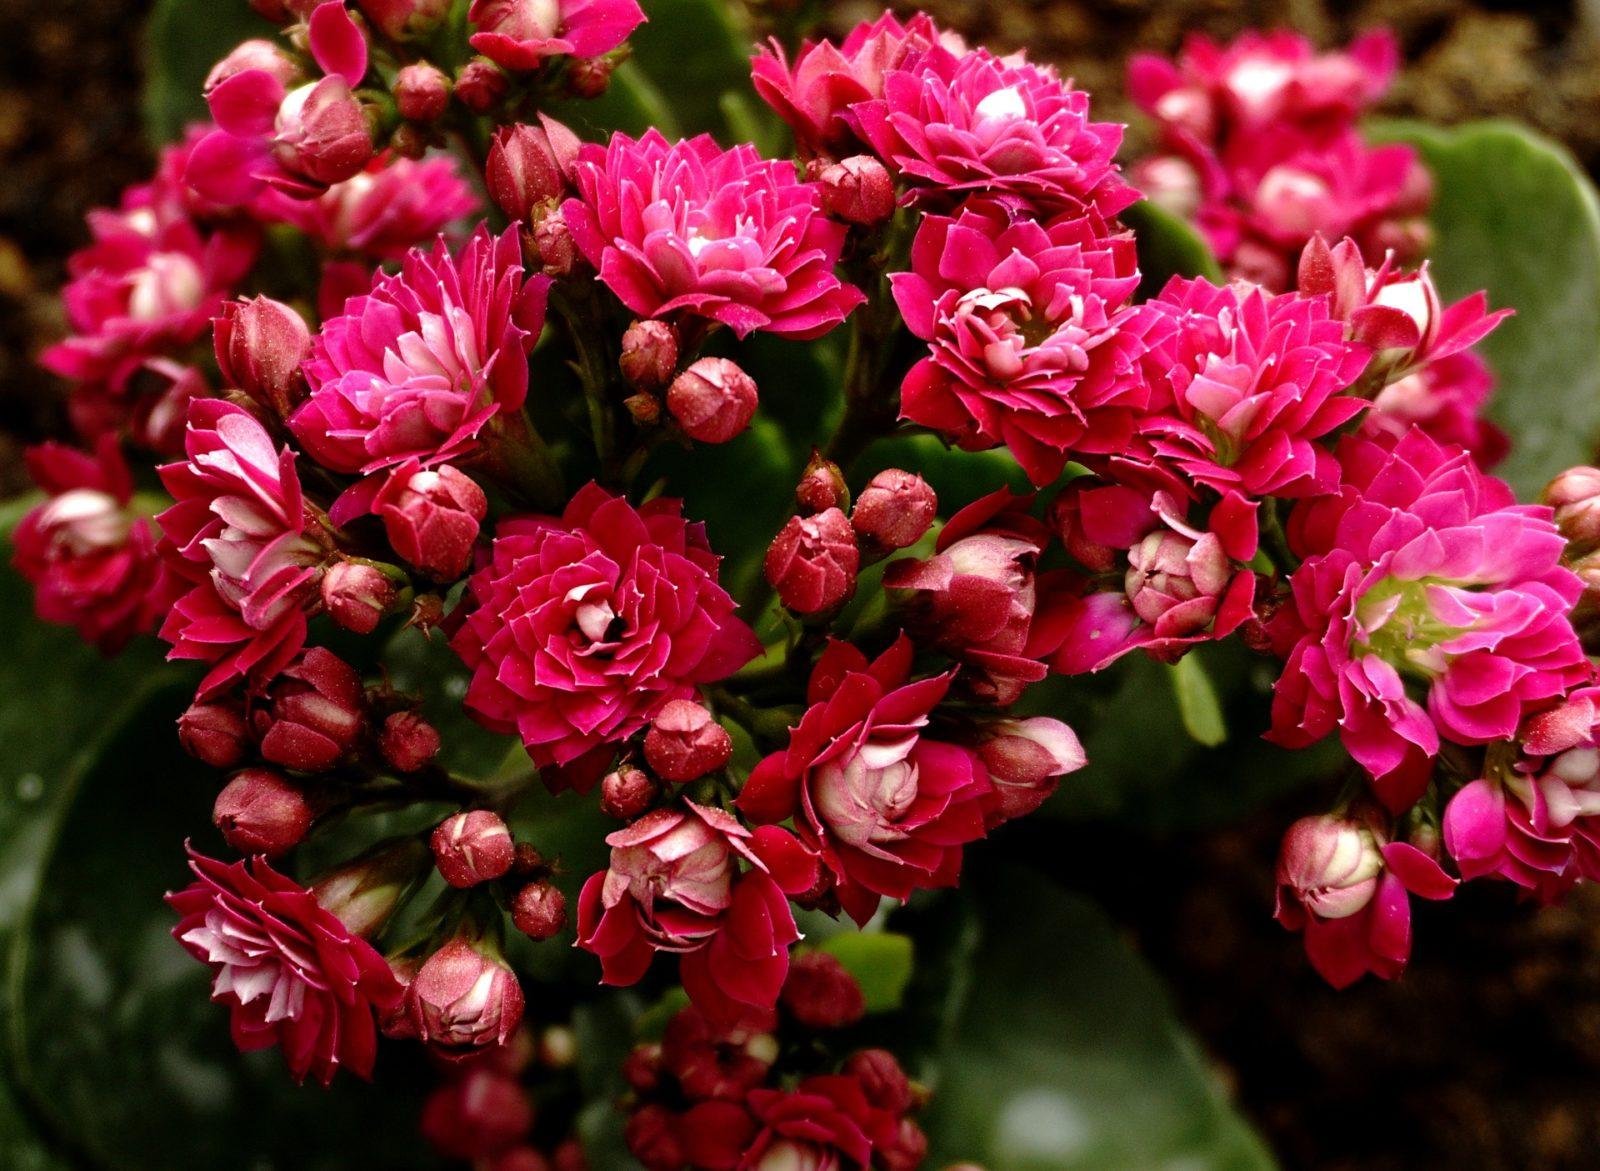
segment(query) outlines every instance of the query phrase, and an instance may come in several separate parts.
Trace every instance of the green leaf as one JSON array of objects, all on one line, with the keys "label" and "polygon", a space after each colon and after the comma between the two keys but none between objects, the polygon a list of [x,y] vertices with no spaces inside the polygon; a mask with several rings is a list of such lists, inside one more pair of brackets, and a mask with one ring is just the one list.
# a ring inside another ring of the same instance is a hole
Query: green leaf
[{"label": "green leaf", "polygon": [[1512,453],[1497,470],[1527,499],[1560,469],[1592,460],[1600,430],[1600,203],[1590,180],[1563,147],[1511,123],[1484,123],[1444,130],[1406,122],[1383,122],[1371,128],[1376,138],[1410,143],[1418,149],[1435,176],[1433,269],[1445,299],[1453,300],[1487,288],[1491,307],[1517,311],[1479,346],[1498,375],[1499,388],[1490,405],[1490,415],[1513,436]]},{"label": "green leaf", "polygon": [[840,961],[861,987],[869,1014],[899,1010],[913,971],[913,942],[908,936],[889,932],[845,932],[833,936],[822,943],[820,950],[832,955]]},{"label": "green leaf", "polygon": [[1139,299],[1147,299],[1157,294],[1173,276],[1195,277],[1203,276],[1219,284],[1223,278],[1221,268],[1208,246],[1191,224],[1149,200],[1142,200],[1123,212],[1121,218],[1134,231],[1141,274]]},{"label": "green leaf", "polygon": [[1158,979],[1120,940],[1112,923],[1092,904],[1021,870],[977,876],[983,939],[976,952],[971,991],[941,1059],[932,1102],[922,1121],[930,1137],[930,1168],[970,1159],[993,1171],[1131,1171],[1174,1167],[1245,1171],[1274,1167],[1272,1157],[1245,1121],[1233,1110],[1174,1015]]},{"label": "green leaf", "polygon": [[1169,675],[1178,704],[1183,726],[1197,743],[1207,747],[1217,747],[1227,741],[1227,730],[1219,699],[1205,668],[1197,655],[1191,653],[1168,667]]},{"label": "green leaf", "polygon": [[212,67],[237,44],[253,37],[272,37],[277,29],[252,11],[245,0],[157,0],[147,26],[145,38],[146,83],[143,103],[147,132],[156,144],[179,139],[188,123],[207,118],[207,107],[202,95],[203,84]]},{"label": "green leaf", "polygon": [[645,6],[649,20],[630,37],[632,59],[667,101],[683,134],[713,133],[730,146],[734,138],[722,103],[724,93],[749,89],[749,59],[754,36],[742,20],[742,8],[721,0],[653,0]]}]

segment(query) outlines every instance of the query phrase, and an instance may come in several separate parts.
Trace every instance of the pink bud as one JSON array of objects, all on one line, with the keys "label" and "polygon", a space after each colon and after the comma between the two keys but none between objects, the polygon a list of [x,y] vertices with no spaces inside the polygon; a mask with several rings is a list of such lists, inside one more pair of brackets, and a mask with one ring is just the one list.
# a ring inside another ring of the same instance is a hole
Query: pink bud
[{"label": "pink bud", "polygon": [[810,1029],[832,1029],[846,1027],[860,1021],[867,1014],[864,995],[858,982],[836,957],[825,952],[815,951],[797,954],[791,960],[790,968],[781,993],[781,1002],[798,1023]]},{"label": "pink bud", "polygon": [[470,1161],[490,1157],[524,1139],[534,1127],[534,1111],[526,1091],[515,1078],[489,1067],[476,1067],[431,1093],[423,1107],[420,1124],[421,1135],[441,1154],[452,1159]]},{"label": "pink bud", "polygon": [[831,508],[844,509],[849,504],[849,491],[841,471],[837,464],[827,459],[815,448],[796,487],[796,500],[804,513],[809,514],[824,512]]},{"label": "pink bud", "polygon": [[451,0],[357,0],[358,6],[373,24],[389,38],[398,40],[428,31],[439,23],[450,8]]},{"label": "pink bud", "polygon": [[925,535],[936,517],[938,504],[935,492],[921,477],[899,469],[887,469],[874,477],[863,490],[851,513],[851,525],[869,550],[879,555],[912,546]]},{"label": "pink bud", "polygon": [[667,408],[687,436],[708,443],[724,443],[736,437],[747,428],[757,409],[758,395],[756,384],[736,363],[724,358],[711,357],[697,360],[673,381],[667,392]]},{"label": "pink bud", "polygon": [[567,81],[569,92],[575,97],[582,99],[596,99],[603,95],[609,87],[611,75],[615,68],[615,62],[608,56],[572,60],[569,66]]},{"label": "pink bud", "polygon": [[977,748],[995,789],[984,803],[986,824],[990,827],[1035,811],[1055,791],[1059,777],[1082,768],[1088,761],[1077,735],[1066,724],[1049,717],[1036,717],[995,721],[985,729],[987,737]]},{"label": "pink bud", "polygon": [[398,554],[420,571],[438,580],[450,580],[462,575],[471,563],[473,548],[489,503],[482,489],[468,476],[448,464],[406,475],[403,470],[389,478],[374,501],[373,510],[383,521],[386,534]]},{"label": "pink bud", "polygon": [[365,112],[344,78],[335,74],[290,92],[278,109],[274,138],[276,158],[287,170],[319,184],[333,184],[355,177],[371,159],[374,151],[371,129]]},{"label": "pink bud", "polygon": [[509,77],[500,67],[484,58],[475,58],[462,67],[455,82],[455,94],[470,111],[479,115],[487,113],[504,98],[509,89]]},{"label": "pink bud", "polygon": [[642,815],[660,795],[660,787],[656,781],[641,769],[625,765],[604,777],[601,783],[599,808],[606,815],[621,820],[630,821]]},{"label": "pink bud", "polygon": [[1218,600],[1232,579],[1234,569],[1215,534],[1207,533],[1197,538],[1166,529],[1151,532],[1128,552],[1129,566],[1125,575],[1125,590],[1134,610],[1145,623],[1153,624],[1166,617],[1166,627],[1173,636],[1184,637],[1204,629],[1213,620]]},{"label": "pink bud", "polygon": [[405,1006],[420,1039],[446,1053],[461,1053],[493,1045],[503,1045],[515,1031],[523,1016],[524,998],[518,980],[497,953],[489,953],[487,941],[473,942],[457,937],[427,959],[406,991]]},{"label": "pink bud", "polygon": [[1569,541],[1587,544],[1600,541],[1600,469],[1589,467],[1577,467],[1566,470],[1552,479],[1542,492],[1542,500],[1555,510],[1555,519],[1563,534]]},{"label": "pink bud", "polygon": [[474,810],[455,814],[440,823],[431,836],[430,844],[438,870],[449,885],[463,889],[501,878],[511,869],[516,854],[512,834],[500,816],[488,810]]},{"label": "pink bud", "polygon": [[398,73],[392,89],[398,111],[402,118],[419,123],[432,123],[443,117],[448,108],[452,88],[449,78],[439,69],[427,62],[419,62],[404,67]]},{"label": "pink bud", "polygon": [[684,1145],[679,1135],[674,1114],[662,1105],[652,1103],[635,1110],[628,1118],[624,1127],[624,1139],[630,1153],[650,1171],[680,1171],[685,1165]]},{"label": "pink bud", "polygon": [[1263,177],[1256,191],[1255,206],[1258,213],[1273,226],[1287,233],[1307,236],[1335,221],[1336,206],[1333,194],[1326,181],[1313,173],[1285,164],[1271,168]]},{"label": "pink bud", "polygon": [[850,223],[869,227],[883,222],[893,213],[896,199],[894,182],[882,162],[870,155],[857,155],[825,167],[817,177],[821,206],[827,214]]},{"label": "pink bud", "polygon": [[239,763],[254,744],[241,705],[235,703],[193,703],[178,719],[178,735],[183,748],[193,757],[215,768],[229,768]]},{"label": "pink bud", "polygon": [[391,714],[385,720],[379,735],[379,749],[384,759],[398,772],[411,773],[420,770],[433,760],[441,748],[441,737],[437,730],[416,712],[405,711]]},{"label": "pink bud", "polygon": [[299,75],[298,68],[292,59],[270,40],[252,39],[241,43],[213,66],[204,83],[203,91],[208,97],[225,82],[242,74],[258,71],[273,79],[285,90]]},{"label": "pink bud", "polygon": [[558,278],[568,276],[576,269],[579,259],[577,247],[559,207],[538,220],[533,233],[534,248],[539,258],[543,272],[547,275]]},{"label": "pink bud", "polygon": [[1283,840],[1277,868],[1280,903],[1289,898],[1320,919],[1340,919],[1356,914],[1369,904],[1377,888],[1385,864],[1371,830],[1359,823],[1328,815],[1306,817],[1291,825]]},{"label": "pink bud", "polygon": [[853,594],[860,561],[854,531],[844,513],[835,507],[811,517],[793,517],[769,546],[764,565],[766,579],[776,589],[783,604],[798,614],[820,614],[841,605]]},{"label": "pink bud", "polygon": [[305,383],[299,367],[311,349],[311,333],[303,318],[289,306],[264,296],[226,303],[214,324],[214,350],[223,381],[283,418],[304,396]]},{"label": "pink bud", "polygon": [[325,572],[320,585],[322,603],[334,621],[343,628],[362,635],[371,634],[380,621],[399,601],[399,592],[389,576],[374,566],[352,561],[337,561]]},{"label": "pink bud", "polygon": [[656,320],[637,320],[632,323],[623,336],[619,365],[626,382],[637,390],[648,392],[658,391],[671,380],[679,359],[679,343],[676,329],[669,323]]},{"label": "pink bud", "polygon": [[673,700],[663,706],[654,719],[644,741],[645,757],[652,769],[665,780],[679,783],[697,779],[725,766],[731,758],[732,742],[729,734],[701,704],[688,700]]},{"label": "pink bud", "polygon": [[840,1072],[857,1080],[869,1102],[875,1107],[895,1115],[904,1114],[914,1106],[914,1097],[911,1085],[902,1067],[891,1052],[881,1049],[867,1049],[851,1054]]},{"label": "pink bud", "polygon": [[352,667],[323,647],[312,647],[274,679],[267,689],[264,703],[252,713],[263,757],[272,763],[300,771],[313,772],[331,769],[353,747],[365,724],[364,697],[360,677]]},{"label": "pink bud", "polygon": [[523,887],[514,898],[512,908],[512,919],[516,929],[536,941],[548,940],[563,931],[567,923],[567,908],[565,896],[550,882],[536,882]]},{"label": "pink bud", "polygon": [[303,840],[314,819],[313,811],[302,790],[282,774],[273,769],[253,768],[236,773],[218,795],[213,808],[213,821],[230,847],[244,854],[261,854],[270,858],[282,854]]},{"label": "pink bud", "polygon": [[540,113],[538,124],[516,124],[503,127],[495,134],[486,163],[486,183],[490,196],[511,221],[518,222],[529,221],[534,211],[561,198],[568,191],[568,176],[581,144],[576,135],[562,123]]}]

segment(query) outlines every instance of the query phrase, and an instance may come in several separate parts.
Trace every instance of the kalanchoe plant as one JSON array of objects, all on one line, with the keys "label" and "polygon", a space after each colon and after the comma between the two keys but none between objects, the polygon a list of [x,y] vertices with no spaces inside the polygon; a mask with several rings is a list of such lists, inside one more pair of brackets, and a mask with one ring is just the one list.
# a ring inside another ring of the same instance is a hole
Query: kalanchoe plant
[{"label": "kalanchoe plant", "polygon": [[[428,1047],[442,1072],[420,1127],[442,1155],[498,1171],[584,1167],[571,1015],[602,996],[634,1013],[642,996],[553,982],[552,971],[657,997],[618,1076],[621,1140],[650,1171],[912,1171],[929,1153],[913,1059],[863,1044],[882,998],[822,936],[884,935],[885,917],[960,883],[975,844],[1041,807],[1087,763],[1082,739],[1049,701],[1131,655],[1173,664],[1211,641],[1244,640],[1275,677],[1268,738],[1295,749],[1338,734],[1354,765],[1341,796],[1286,830],[1276,912],[1330,983],[1400,975],[1411,953],[1410,898],[1448,899],[1461,881],[1500,877],[1545,900],[1600,874],[1600,704],[1589,652],[1600,646],[1600,470],[1570,470],[1533,506],[1488,472],[1507,439],[1479,415],[1493,380],[1471,348],[1502,321],[1481,294],[1447,306],[1425,262],[1430,176],[1411,148],[1367,146],[1356,125],[1397,67],[1384,33],[1324,55],[1290,34],[1188,44],[1177,60],[1135,59],[1130,89],[1159,129],[1159,152],[1123,173],[1117,127],[1049,65],[968,45],[922,16],[865,23],[841,41],[755,50],[754,91],[792,132],[796,158],[655,129],[597,139],[571,103],[604,92],[646,12],[631,0],[258,0],[284,35],[238,45],[205,81],[210,120],[163,153],[156,176],[95,216],[65,293],[71,332],[43,361],[67,379],[79,448],[45,444],[28,461],[44,497],[14,531],[14,563],[35,587],[38,613],[112,654],[142,632],[202,666],[176,735],[218,778],[212,818],[233,861],[188,848],[196,883],[170,896],[181,946],[208,967],[240,1048],[279,1047],[296,1079],[372,1074],[382,1036]],[[1181,273],[1141,294],[1141,233],[1122,223],[1138,187],[1197,226],[1228,274]],[[575,953],[533,965],[532,947]]]}]

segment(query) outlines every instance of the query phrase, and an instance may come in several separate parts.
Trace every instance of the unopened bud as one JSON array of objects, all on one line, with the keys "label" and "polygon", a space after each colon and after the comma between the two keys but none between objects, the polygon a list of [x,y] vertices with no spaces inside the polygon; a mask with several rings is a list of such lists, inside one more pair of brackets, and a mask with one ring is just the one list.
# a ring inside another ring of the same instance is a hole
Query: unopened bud
[{"label": "unopened bud", "polygon": [[698,441],[715,444],[727,442],[742,433],[749,425],[759,404],[756,384],[736,363],[724,358],[711,357],[697,360],[673,381],[667,393],[667,408],[687,436]]},{"label": "unopened bud", "polygon": [[493,1068],[475,1067],[434,1091],[423,1104],[420,1123],[421,1135],[441,1154],[453,1160],[471,1161],[487,1158],[524,1139],[532,1129],[536,1117],[527,1092],[515,1078]]},{"label": "unopened bud", "polygon": [[817,178],[822,209],[828,214],[853,224],[871,226],[881,223],[892,215],[895,205],[895,188],[893,180],[882,162],[869,155],[857,155],[825,167]]},{"label": "unopened bud", "polygon": [[764,564],[766,579],[777,591],[784,606],[798,614],[821,614],[843,604],[854,592],[860,559],[854,531],[844,513],[835,507],[811,517],[792,517],[769,547]]},{"label": "unopened bud", "polygon": [[274,764],[304,772],[324,771],[335,766],[355,744],[365,724],[364,696],[360,678],[353,668],[324,647],[309,648],[268,686],[264,703],[253,714],[262,756]]},{"label": "unopened bud", "polygon": [[336,624],[357,634],[371,634],[382,618],[398,603],[399,591],[389,576],[374,566],[352,561],[338,561],[324,573],[320,587],[323,605]]},{"label": "unopened bud", "polygon": [[572,131],[560,122],[540,113],[538,124],[516,124],[503,127],[495,134],[486,163],[486,184],[491,198],[512,222],[529,222],[534,210],[558,200],[568,190],[568,175],[578,153],[580,141]]},{"label": "unopened bud", "polygon": [[292,91],[279,107],[275,125],[274,152],[279,162],[288,170],[315,183],[331,185],[353,178],[368,164],[374,152],[371,128],[361,105],[342,76],[331,75]]},{"label": "unopened bud", "polygon": [[512,920],[516,929],[536,941],[547,940],[559,934],[567,925],[567,908],[566,899],[562,892],[549,881],[528,884],[518,892],[513,901]]},{"label": "unopened bud", "polygon": [[441,737],[437,730],[416,712],[405,711],[391,714],[385,720],[379,735],[379,747],[383,758],[400,773],[416,772],[433,760],[441,749]]},{"label": "unopened bud", "polygon": [[406,991],[405,1006],[420,1039],[446,1056],[465,1056],[482,1047],[505,1044],[522,1020],[524,995],[514,974],[487,941],[457,938],[427,958]]},{"label": "unopened bud", "polygon": [[299,71],[294,61],[273,41],[262,39],[250,39],[239,44],[212,67],[203,84],[203,93],[208,97],[227,81],[242,74],[259,72],[267,75],[286,88],[299,77]]},{"label": "unopened bud", "polygon": [[456,814],[446,819],[433,832],[430,843],[438,871],[449,885],[463,889],[500,878],[510,870],[515,857],[514,842],[509,828],[497,814],[487,810],[474,810]]},{"label": "unopened bud", "polygon": [[994,826],[1035,811],[1055,791],[1060,777],[1083,767],[1088,761],[1077,735],[1065,723],[1049,717],[997,720],[986,728],[987,737],[978,747],[979,756],[990,777],[994,789],[983,801],[986,826]]},{"label": "unopened bud", "polygon": [[382,519],[387,536],[398,554],[421,572],[445,582],[462,575],[470,565],[481,522],[487,513],[488,503],[485,493],[471,477],[446,464],[406,475],[402,472],[390,477],[376,497],[372,510]]},{"label": "unopened bud", "polygon": [[229,768],[242,761],[253,744],[242,706],[234,703],[194,703],[178,719],[178,735],[183,748],[193,757],[215,768]]},{"label": "unopened bud", "polygon": [[841,471],[837,465],[814,449],[806,467],[796,487],[796,500],[803,512],[810,514],[823,512],[831,508],[844,509],[849,505],[849,492]]},{"label": "unopened bud", "polygon": [[[450,8],[451,0],[357,0],[357,5],[373,24],[389,38],[397,40],[425,33],[438,25]],[[324,0],[297,0],[302,3],[318,4]]]},{"label": "unopened bud", "polygon": [[544,274],[558,278],[571,274],[577,266],[579,255],[577,247],[561,211],[557,208],[540,219],[533,230],[533,243]]},{"label": "unopened bud", "polygon": [[311,333],[306,323],[292,307],[263,296],[225,303],[213,326],[215,356],[224,382],[283,418],[304,396],[305,382],[300,368],[311,347]]},{"label": "unopened bud", "polygon": [[662,1046],[658,1041],[635,1046],[624,1060],[621,1071],[624,1079],[633,1090],[642,1095],[650,1094],[659,1086],[662,1069]]},{"label": "unopened bud", "polygon": [[524,877],[547,873],[551,870],[539,850],[530,842],[517,842],[515,846],[512,872]]},{"label": "unopened bud", "polygon": [[455,82],[455,94],[470,111],[479,115],[487,113],[501,101],[508,92],[510,83],[508,75],[498,66],[484,58],[475,58],[462,67]]},{"label": "unopened bud", "polygon": [[794,957],[781,992],[781,1002],[797,1022],[809,1029],[834,1029],[856,1024],[867,1013],[864,995],[858,982],[834,955],[818,951],[802,953]]},{"label": "unopened bud", "polygon": [[[311,889],[320,904],[340,919],[353,934],[369,937],[381,929],[399,905],[401,895],[412,887],[428,863],[428,852],[417,839],[408,837],[397,844],[328,872],[314,882]],[[391,964],[404,984],[415,973],[415,966],[410,960]],[[385,1031],[388,1036],[389,1024],[385,1021]]]},{"label": "unopened bud", "polygon": [[452,89],[450,79],[439,69],[427,62],[419,62],[404,67],[397,74],[393,89],[396,106],[401,117],[413,122],[428,124],[435,122],[444,116],[448,108]]},{"label": "unopened bud", "polygon": [[1356,914],[1371,902],[1385,865],[1372,831],[1363,824],[1329,815],[1306,817],[1294,823],[1284,835],[1277,868],[1280,918],[1289,899],[1320,919],[1340,919]]},{"label": "unopened bud", "polygon": [[936,517],[938,504],[934,491],[921,477],[899,469],[887,469],[874,477],[863,490],[851,513],[852,526],[867,548],[878,555],[910,547],[925,535]]},{"label": "unopened bud", "polygon": [[914,1095],[909,1079],[893,1054],[883,1049],[867,1049],[852,1054],[845,1062],[841,1072],[857,1081],[870,1104],[891,1114],[904,1114],[913,1107]]},{"label": "unopened bud", "polygon": [[609,56],[573,60],[570,64],[567,79],[569,92],[575,97],[582,99],[594,99],[603,95],[609,87],[610,79],[616,64]]},{"label": "unopened bud", "polygon": [[635,320],[623,335],[619,365],[625,380],[637,390],[645,392],[659,391],[671,381],[679,359],[679,345],[677,331],[671,324],[657,319]]},{"label": "unopened bud", "polygon": [[653,720],[644,742],[645,758],[655,773],[667,781],[681,783],[697,779],[725,766],[732,757],[732,737],[701,704],[688,700],[673,700],[662,707]]},{"label": "unopened bud", "polygon": [[605,815],[628,822],[640,816],[650,807],[660,794],[660,787],[653,777],[642,770],[628,765],[624,765],[603,778],[601,782],[599,808]]},{"label": "unopened bud", "polygon": [[1600,541],[1600,467],[1574,467],[1563,472],[1550,481],[1541,494],[1543,501],[1554,509],[1556,522],[1567,541],[1586,545]]},{"label": "unopened bud", "polygon": [[313,811],[302,789],[276,770],[255,767],[235,774],[219,794],[214,804],[213,821],[230,847],[244,854],[261,854],[270,858],[282,854],[303,840],[314,819]]}]

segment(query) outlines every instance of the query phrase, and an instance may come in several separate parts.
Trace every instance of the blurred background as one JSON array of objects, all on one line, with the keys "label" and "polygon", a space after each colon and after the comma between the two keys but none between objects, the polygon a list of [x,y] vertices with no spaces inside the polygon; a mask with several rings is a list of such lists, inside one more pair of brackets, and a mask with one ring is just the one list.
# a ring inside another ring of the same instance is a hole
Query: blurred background
[{"label": "blurred background", "polygon": [[[1535,913],[1492,884],[1474,883],[1449,906],[1417,905],[1415,961],[1405,980],[1332,993],[1307,969],[1299,940],[1271,921],[1271,864],[1283,825],[1301,808],[1267,808],[1242,825],[1194,836],[1114,838],[1098,825],[1050,845],[1067,880],[1098,896],[1163,977],[1217,1072],[1290,1168],[1589,1168],[1600,1166],[1600,891],[1582,890],[1566,906]],[[1592,172],[1600,165],[1600,3],[1499,3],[1470,0],[1261,0],[937,0],[923,7],[944,24],[1002,51],[1025,47],[1034,58],[1054,63],[1094,95],[1098,115],[1133,121],[1132,144],[1141,131],[1122,96],[1122,65],[1133,49],[1174,50],[1187,30],[1228,37],[1247,27],[1292,27],[1329,46],[1374,23],[1395,29],[1409,63],[1385,110],[1446,123],[1484,117],[1517,117],[1565,143]],[[60,386],[34,366],[34,354],[63,330],[57,295],[67,254],[86,240],[82,215],[146,174],[151,158],[140,124],[141,30],[151,5],[135,0],[0,0],[0,263],[0,498],[21,488],[20,445],[61,432]],[[839,31],[880,11],[870,0],[814,4],[819,27]],[[750,10],[758,27],[769,14],[758,2]]]}]

